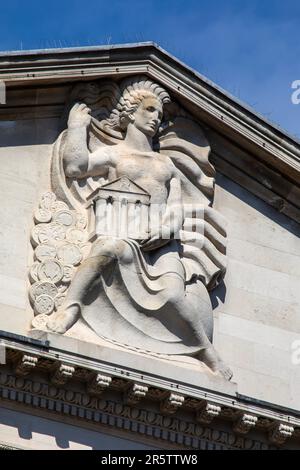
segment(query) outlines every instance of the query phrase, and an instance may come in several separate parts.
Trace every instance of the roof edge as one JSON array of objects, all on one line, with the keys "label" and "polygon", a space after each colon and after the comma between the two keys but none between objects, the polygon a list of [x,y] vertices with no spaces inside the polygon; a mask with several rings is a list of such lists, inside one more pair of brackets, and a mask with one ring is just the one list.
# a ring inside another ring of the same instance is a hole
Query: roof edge
[{"label": "roof edge", "polygon": [[[147,48],[153,48],[158,51],[169,59],[173,61],[178,65],[188,71],[207,85],[215,90],[225,98],[228,99],[236,105],[250,113],[265,124],[280,133],[286,138],[300,146],[300,138],[290,133],[278,124],[268,119],[262,114],[257,111],[252,107],[243,101],[239,99],[223,88],[170,53],[153,41],[144,41],[146,42],[103,45],[57,48],[24,50],[6,51],[0,52],[0,65],[3,58],[8,59],[10,57],[14,58],[23,57],[28,58],[32,56],[44,56],[56,54],[59,56],[65,54],[79,53],[112,51],[124,49]],[[36,59],[34,64],[37,64]]]}]

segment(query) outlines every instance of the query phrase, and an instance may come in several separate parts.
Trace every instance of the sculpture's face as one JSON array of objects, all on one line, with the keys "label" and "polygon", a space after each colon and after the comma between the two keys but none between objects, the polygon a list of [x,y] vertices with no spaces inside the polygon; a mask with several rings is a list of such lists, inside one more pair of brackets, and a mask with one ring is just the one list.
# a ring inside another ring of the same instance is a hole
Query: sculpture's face
[{"label": "sculpture's face", "polygon": [[162,105],[159,100],[153,97],[144,98],[136,110],[133,114],[133,125],[145,134],[153,137],[158,130],[163,114],[163,110]]}]

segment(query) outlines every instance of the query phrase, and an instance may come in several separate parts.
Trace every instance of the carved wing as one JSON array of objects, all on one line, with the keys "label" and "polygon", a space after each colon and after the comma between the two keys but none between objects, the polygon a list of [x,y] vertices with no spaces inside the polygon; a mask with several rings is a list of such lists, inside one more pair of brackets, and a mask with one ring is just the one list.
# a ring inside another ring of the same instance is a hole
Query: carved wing
[{"label": "carved wing", "polygon": [[161,153],[170,157],[176,167],[182,184],[184,211],[184,224],[181,232],[182,254],[182,260],[185,266],[187,283],[194,278],[200,279],[210,291],[222,280],[226,270],[226,220],[212,207],[214,192],[214,179],[215,171],[209,160],[210,147],[200,126],[188,117],[179,116],[172,119],[165,127],[159,137],[159,148]]},{"label": "carved wing", "polygon": [[[72,106],[77,102],[84,102],[91,109],[92,119],[88,132],[88,147],[91,153],[101,146],[114,145],[123,138],[122,133],[111,129],[107,124],[108,118],[113,119],[120,93],[120,89],[118,85],[111,81],[102,81],[93,83],[79,84],[73,88],[65,108],[63,122],[63,126],[66,127],[67,117]],[[51,185],[58,198],[65,202],[73,208],[80,209],[86,202],[88,196],[94,191],[104,184],[108,182],[108,174],[101,177],[88,177],[80,180],[72,179],[66,179],[63,169],[62,160],[66,136],[66,131],[63,131],[56,143],[53,152],[51,174]]]}]

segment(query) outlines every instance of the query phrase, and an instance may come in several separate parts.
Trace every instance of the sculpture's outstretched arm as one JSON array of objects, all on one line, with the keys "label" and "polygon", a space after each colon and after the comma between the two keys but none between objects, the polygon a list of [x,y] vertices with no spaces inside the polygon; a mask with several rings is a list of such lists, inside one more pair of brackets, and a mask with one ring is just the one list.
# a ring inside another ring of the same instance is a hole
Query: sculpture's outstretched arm
[{"label": "sculpture's outstretched arm", "polygon": [[110,155],[106,150],[101,148],[92,153],[89,152],[87,144],[87,128],[91,122],[90,109],[83,103],[76,103],[72,108],[69,115],[67,135],[63,155],[64,170],[67,177],[79,179],[91,176],[100,175],[106,173],[110,163]]}]

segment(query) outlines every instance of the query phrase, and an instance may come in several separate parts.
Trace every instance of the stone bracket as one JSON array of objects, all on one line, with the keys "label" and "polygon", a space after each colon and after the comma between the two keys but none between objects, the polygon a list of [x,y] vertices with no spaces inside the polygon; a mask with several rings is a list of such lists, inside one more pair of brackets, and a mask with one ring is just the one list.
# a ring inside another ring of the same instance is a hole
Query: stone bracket
[{"label": "stone bracket", "polygon": [[286,440],[292,437],[294,433],[294,427],[286,424],[280,423],[278,423],[270,430],[269,437],[270,442],[276,445],[280,445],[284,444]]},{"label": "stone bracket", "polygon": [[[14,369],[18,366],[21,374],[30,376],[31,372],[37,371],[45,376],[46,381],[50,380],[48,374],[52,375],[52,380],[59,385],[65,384],[69,379],[79,381],[90,387],[90,393],[96,395],[110,387],[123,393],[128,392],[128,404],[133,400],[146,398],[156,405],[160,402],[161,410],[164,415],[174,414],[182,408],[186,411],[194,411],[197,415],[199,423],[211,422],[215,418],[224,420],[233,424],[236,433],[245,434],[257,424],[258,431],[268,432],[271,442],[279,443],[291,437],[297,441],[300,437],[300,417],[291,411],[283,413],[282,409],[270,409],[254,401],[246,403],[238,397],[204,388],[167,380],[164,378],[133,371],[122,366],[116,367],[116,365],[71,355],[66,352],[58,354],[58,350],[44,349],[39,348],[34,344],[20,344],[3,339],[0,344],[6,347],[6,366]],[[92,382],[96,385],[96,391],[92,392]],[[148,392],[138,387],[148,387]],[[120,386],[116,387],[116,381],[120,382]]]},{"label": "stone bracket", "polygon": [[75,371],[75,367],[65,364],[61,364],[56,370],[54,374],[53,374],[51,378],[51,382],[55,385],[63,385],[67,383],[67,381],[73,377]]},{"label": "stone bracket", "polygon": [[124,394],[124,402],[130,405],[134,405],[141,401],[147,394],[149,389],[147,386],[140,384],[136,383],[132,383],[129,387]]},{"label": "stone bracket", "polygon": [[103,393],[110,386],[112,381],[112,377],[108,375],[101,374],[97,374],[97,375],[93,377],[87,385],[87,392],[93,395],[99,395]]},{"label": "stone bracket", "polygon": [[28,375],[36,366],[38,362],[38,357],[25,354],[24,354],[19,362],[17,363],[15,371],[17,375],[22,376]]},{"label": "stone bracket", "polygon": [[221,406],[217,405],[213,403],[206,402],[197,412],[197,421],[204,424],[208,424],[212,422],[212,420],[220,415],[221,411]]},{"label": "stone bracket", "polygon": [[242,414],[239,418],[235,423],[233,427],[234,432],[240,434],[246,434],[257,425],[258,417],[255,416],[250,414]]},{"label": "stone bracket", "polygon": [[167,415],[174,414],[183,404],[185,399],[183,395],[176,394],[174,393],[170,393],[168,397],[164,400],[162,401],[160,405],[160,409],[163,414],[169,414]]}]

